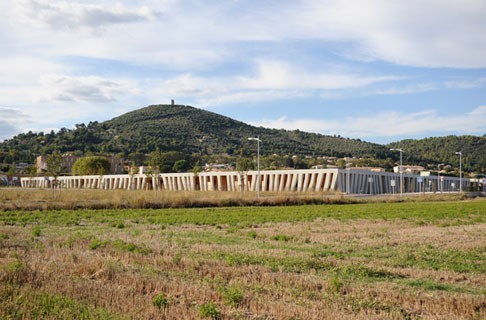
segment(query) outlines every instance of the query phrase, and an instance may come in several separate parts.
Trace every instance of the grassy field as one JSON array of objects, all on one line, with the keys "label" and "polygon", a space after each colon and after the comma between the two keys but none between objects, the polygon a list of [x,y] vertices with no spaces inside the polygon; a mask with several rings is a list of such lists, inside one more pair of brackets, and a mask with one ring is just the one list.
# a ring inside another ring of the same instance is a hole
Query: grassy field
[{"label": "grassy field", "polygon": [[486,319],[486,200],[476,199],[465,201],[338,204],[293,206],[168,209],[46,210],[0,211],[0,319],[131,319],[448,319]]}]

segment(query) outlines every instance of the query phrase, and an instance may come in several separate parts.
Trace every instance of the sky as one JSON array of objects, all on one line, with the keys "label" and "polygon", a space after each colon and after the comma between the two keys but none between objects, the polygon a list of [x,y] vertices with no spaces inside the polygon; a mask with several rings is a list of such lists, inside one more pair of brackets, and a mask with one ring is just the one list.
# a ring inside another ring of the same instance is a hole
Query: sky
[{"label": "sky", "polygon": [[237,0],[215,1],[142,0],[138,1],[86,0],[61,1],[53,0],[0,0],[0,142],[21,133],[74,128],[75,124],[103,121],[152,104],[169,104],[172,98],[178,104],[190,105],[254,125],[335,135],[384,144],[402,139],[452,135],[485,135],[486,129],[486,2],[482,0],[291,0]]}]

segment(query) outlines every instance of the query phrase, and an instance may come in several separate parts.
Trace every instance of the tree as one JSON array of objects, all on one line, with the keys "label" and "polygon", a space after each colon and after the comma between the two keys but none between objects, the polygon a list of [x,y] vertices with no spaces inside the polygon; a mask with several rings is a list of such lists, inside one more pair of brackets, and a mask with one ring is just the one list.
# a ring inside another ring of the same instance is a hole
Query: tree
[{"label": "tree", "polygon": [[240,172],[246,172],[253,168],[253,164],[251,160],[247,158],[241,157],[237,159],[236,164],[236,170]]},{"label": "tree", "polygon": [[157,149],[157,150],[150,153],[148,163],[151,168],[151,171],[153,171],[157,173],[160,173],[161,168],[163,165],[165,160],[163,155],[160,150],[161,149]]},{"label": "tree", "polygon": [[72,175],[103,175],[109,172],[111,167],[110,163],[107,158],[99,156],[91,156],[89,157],[79,158],[74,164],[72,168]]},{"label": "tree", "polygon": [[177,160],[174,164],[172,169],[173,169],[174,172],[183,172],[188,169],[188,161],[186,160]]},{"label": "tree", "polygon": [[63,158],[60,152],[56,149],[51,155],[47,157],[46,161],[46,165],[47,171],[50,174],[54,177],[54,180],[52,184],[53,192],[53,196],[55,199],[55,187],[56,189],[58,183],[57,179],[58,177],[65,169],[63,162]]},{"label": "tree", "polygon": [[150,153],[149,167],[149,171],[148,173],[151,177],[154,183],[154,189],[156,192],[157,200],[158,198],[158,191],[160,184],[160,169],[163,164],[164,160],[164,158],[162,154],[158,148],[157,149],[157,150]]}]

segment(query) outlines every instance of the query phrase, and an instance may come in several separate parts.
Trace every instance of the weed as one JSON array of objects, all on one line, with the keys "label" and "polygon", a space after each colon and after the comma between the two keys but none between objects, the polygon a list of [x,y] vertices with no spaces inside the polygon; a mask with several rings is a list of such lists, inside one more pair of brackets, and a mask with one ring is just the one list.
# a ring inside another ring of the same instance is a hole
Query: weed
[{"label": "weed", "polygon": [[336,275],[333,275],[328,281],[328,288],[330,292],[331,293],[335,294],[339,294],[344,284]]},{"label": "weed", "polygon": [[257,238],[257,234],[255,230],[250,230],[250,232],[249,230],[247,234],[248,236],[249,237],[253,239],[256,239]]},{"label": "weed", "polygon": [[104,247],[106,245],[106,241],[102,241],[98,239],[94,239],[90,242],[89,247],[91,250],[95,250],[99,248]]},{"label": "weed", "polygon": [[177,265],[178,263],[179,265],[182,259],[182,252],[180,251],[178,252],[174,255],[172,261],[173,259],[173,263]]},{"label": "weed", "polygon": [[222,296],[226,304],[235,307],[239,305],[243,300],[244,296],[242,291],[238,288],[234,286],[228,287],[223,287],[225,286],[218,288],[218,290]]},{"label": "weed", "polygon": [[217,306],[214,302],[210,301],[209,303],[203,304],[199,306],[199,313],[201,317],[215,319],[215,320],[220,319],[222,318],[221,312]]},{"label": "weed", "polygon": [[153,298],[152,302],[154,306],[158,308],[158,309],[165,308],[168,306],[169,302],[166,296],[162,293],[159,294]]},{"label": "weed", "polygon": [[28,266],[23,262],[17,259],[9,262],[2,268],[0,268],[0,282],[2,281],[11,284],[22,285],[28,281],[30,271]]},{"label": "weed", "polygon": [[430,290],[451,291],[456,291],[453,286],[446,284],[437,283],[433,281],[427,279],[423,280],[410,280],[405,283],[411,287],[416,287],[421,288],[426,290]]},{"label": "weed", "polygon": [[0,296],[4,301],[4,308],[0,308],[0,319],[79,319],[83,320],[94,319],[105,319],[109,320],[122,319],[127,319],[127,317],[110,313],[106,310],[101,308],[94,308],[65,296],[61,295],[51,294],[43,291],[18,289],[7,286],[2,288],[0,285]]},{"label": "weed", "polygon": [[33,237],[37,237],[41,236],[42,232],[41,233],[41,228],[38,226],[36,226],[32,228],[32,232],[31,233]]},{"label": "weed", "polygon": [[293,238],[294,237],[283,234],[278,234],[273,236],[272,235],[271,240],[280,241],[282,241],[287,242],[292,240]]},{"label": "weed", "polygon": [[138,246],[133,243],[128,243],[122,240],[118,239],[111,243],[113,246],[119,250],[124,251],[130,252],[139,253],[146,255],[150,253],[151,249],[145,246]]}]

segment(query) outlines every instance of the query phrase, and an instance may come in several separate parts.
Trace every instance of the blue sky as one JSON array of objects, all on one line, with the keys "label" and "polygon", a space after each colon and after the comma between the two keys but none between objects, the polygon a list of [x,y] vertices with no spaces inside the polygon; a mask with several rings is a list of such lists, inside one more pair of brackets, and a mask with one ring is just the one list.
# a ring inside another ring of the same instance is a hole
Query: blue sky
[{"label": "blue sky", "polygon": [[387,0],[259,1],[184,1],[168,0],[114,1],[5,0],[0,3],[0,141],[22,132],[57,130],[62,127],[73,128],[75,124],[107,120],[127,112],[153,104],[176,102],[215,112],[253,125],[338,135],[380,143],[445,135],[486,135],[486,2],[479,0],[429,0],[391,1]]}]

